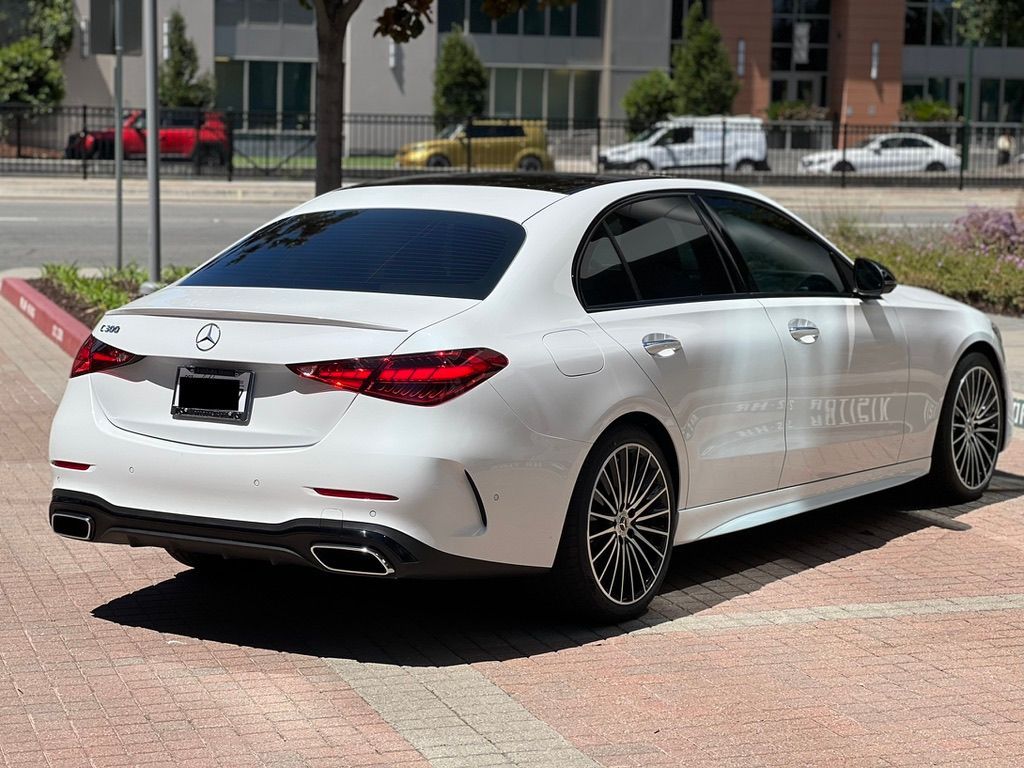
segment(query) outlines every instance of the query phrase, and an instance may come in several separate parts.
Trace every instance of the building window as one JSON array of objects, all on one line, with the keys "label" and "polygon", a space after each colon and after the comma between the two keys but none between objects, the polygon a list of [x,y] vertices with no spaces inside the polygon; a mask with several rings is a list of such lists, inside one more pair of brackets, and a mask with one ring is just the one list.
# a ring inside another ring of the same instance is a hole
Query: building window
[{"label": "building window", "polygon": [[465,0],[439,0],[437,8],[438,32],[443,33],[452,31],[453,26],[458,25],[462,28],[465,24]]},{"label": "building window", "polygon": [[576,19],[575,33],[577,37],[599,37],[601,33],[601,5],[600,0],[578,0],[575,7]]},{"label": "building window", "polygon": [[544,87],[545,71],[540,69],[522,69],[521,74],[520,106],[519,113],[523,118],[542,118],[544,114]]},{"label": "building window", "polygon": [[924,98],[925,88],[923,84],[919,83],[904,83],[902,86],[902,93],[901,97],[902,103],[906,103],[912,101]]},{"label": "building window", "polygon": [[564,7],[552,6],[550,9],[550,20],[549,35],[556,36],[567,37],[571,35],[572,29],[571,7]]},{"label": "building window", "polygon": [[538,7],[535,3],[531,3],[522,11],[523,17],[523,33],[526,35],[544,35],[546,32],[546,10]]},{"label": "building window", "polygon": [[[672,5],[672,9],[670,33],[672,41],[680,43],[684,40],[684,32],[683,27],[690,8],[698,0],[673,0]],[[705,0],[702,4],[703,11],[705,18],[712,18],[711,0]]]},{"label": "building window", "polygon": [[281,15],[281,4],[280,0],[248,0],[247,4],[248,8],[248,20],[251,23],[268,24],[276,24],[280,23]]},{"label": "building window", "polygon": [[313,66],[308,63],[285,62],[282,66],[282,128],[288,130],[300,129],[309,130],[311,122],[310,117],[312,72]]},{"label": "building window", "polygon": [[490,113],[499,117],[516,117],[557,121],[555,128],[568,127],[563,124],[569,120],[586,122],[597,120],[599,103],[600,72],[596,70],[549,70],[530,68],[517,69],[509,68],[493,68],[491,72]]},{"label": "building window", "polygon": [[517,97],[519,69],[497,68],[493,70],[493,81],[494,103],[492,114],[496,116],[517,116]]},{"label": "building window", "polygon": [[310,130],[313,101],[315,64],[308,62],[291,62],[234,60],[215,62],[216,96],[216,109],[237,113],[232,122],[235,128],[262,128],[292,130]]},{"label": "building window", "polygon": [[1024,80],[1016,79],[1009,79],[1004,81],[1004,92],[1002,121],[1007,122],[1020,123],[1024,118]]},{"label": "building window", "polygon": [[515,13],[504,16],[496,21],[496,33],[504,35],[515,35],[519,34],[519,22],[520,14]]},{"label": "building window", "polygon": [[226,112],[241,112],[244,108],[244,61],[227,61],[225,62],[215,62],[216,104],[217,109]]},{"label": "building window", "polygon": [[481,3],[474,0],[470,0],[469,5],[469,32],[476,34],[490,34],[492,30],[492,18],[484,11]]},{"label": "building window", "polygon": [[276,122],[277,102],[278,62],[250,61],[249,66],[248,108],[249,116],[249,127],[274,127]]},{"label": "building window", "polygon": [[780,0],[773,4],[771,63],[773,76],[772,101],[796,100],[824,106],[827,98],[826,75],[828,68],[828,47],[830,32],[830,0]]}]

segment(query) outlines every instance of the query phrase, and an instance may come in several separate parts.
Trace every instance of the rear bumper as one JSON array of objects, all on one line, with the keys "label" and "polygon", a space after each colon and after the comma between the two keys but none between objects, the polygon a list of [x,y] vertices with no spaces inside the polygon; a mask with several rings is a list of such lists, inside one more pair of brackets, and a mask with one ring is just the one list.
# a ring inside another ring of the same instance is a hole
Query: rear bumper
[{"label": "rear bumper", "polygon": [[368,553],[367,563],[382,562],[381,573],[367,571],[360,574],[398,578],[464,578],[540,573],[546,569],[467,558],[439,551],[397,530],[381,525],[309,518],[277,523],[261,523],[200,517],[118,507],[95,495],[58,489],[54,491],[49,508],[50,523],[75,520],[83,523],[71,537],[93,542],[156,547],[187,552],[219,555],[231,559],[263,560],[274,563],[308,566],[324,571],[357,572],[328,565],[313,553],[314,548]]}]

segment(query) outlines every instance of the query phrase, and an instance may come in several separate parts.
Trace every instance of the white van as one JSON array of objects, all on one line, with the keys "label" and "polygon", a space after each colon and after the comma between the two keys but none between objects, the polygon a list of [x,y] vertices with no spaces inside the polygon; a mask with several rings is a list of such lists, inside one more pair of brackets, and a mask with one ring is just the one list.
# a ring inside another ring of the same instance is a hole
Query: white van
[{"label": "white van", "polygon": [[[748,116],[711,116],[707,117],[673,117],[657,123],[639,134],[630,142],[609,148],[598,154],[601,169],[630,169],[638,171],[661,171],[678,168],[721,167],[737,171],[770,170],[767,161],[767,144],[763,122],[760,118]],[[723,147],[723,128],[725,137]]]}]

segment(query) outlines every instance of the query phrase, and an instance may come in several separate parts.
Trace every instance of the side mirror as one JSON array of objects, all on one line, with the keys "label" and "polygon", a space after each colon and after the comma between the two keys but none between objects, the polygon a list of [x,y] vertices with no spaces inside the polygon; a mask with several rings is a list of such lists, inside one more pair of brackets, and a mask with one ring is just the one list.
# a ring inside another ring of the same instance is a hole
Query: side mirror
[{"label": "side mirror", "polygon": [[875,145],[877,146],[872,147],[872,152],[877,155],[881,154],[882,150],[881,146]]},{"label": "side mirror", "polygon": [[873,298],[892,291],[897,285],[897,281],[891,272],[883,265],[873,260],[862,258],[856,258],[854,265],[854,277],[857,291],[860,295]]}]

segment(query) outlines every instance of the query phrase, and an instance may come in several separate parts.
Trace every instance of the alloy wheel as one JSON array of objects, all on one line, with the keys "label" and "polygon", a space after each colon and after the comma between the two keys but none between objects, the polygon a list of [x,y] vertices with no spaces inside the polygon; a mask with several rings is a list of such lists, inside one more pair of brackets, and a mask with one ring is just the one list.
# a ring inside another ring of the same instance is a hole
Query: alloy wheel
[{"label": "alloy wheel", "polygon": [[589,561],[596,583],[607,598],[620,605],[631,605],[644,599],[656,583],[671,549],[672,515],[669,487],[658,458],[646,447],[637,443],[628,443],[618,447],[607,459],[599,472],[591,495],[587,519],[587,544]]},{"label": "alloy wheel", "polygon": [[960,480],[967,489],[974,491],[984,486],[989,480],[995,467],[999,451],[1000,423],[1001,412],[999,390],[990,372],[984,367],[978,366],[969,369],[959,383],[954,402],[951,426],[951,441],[954,467]]}]

